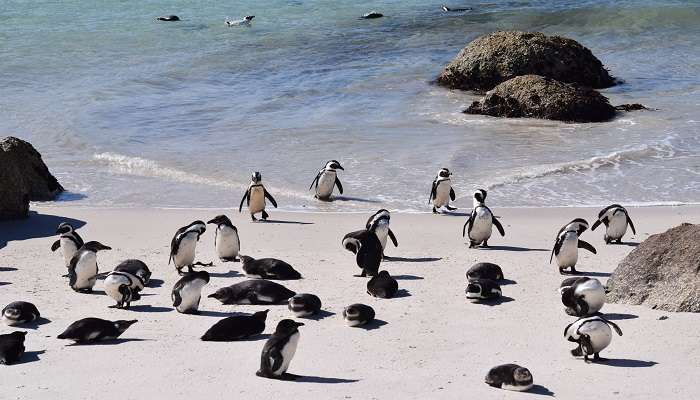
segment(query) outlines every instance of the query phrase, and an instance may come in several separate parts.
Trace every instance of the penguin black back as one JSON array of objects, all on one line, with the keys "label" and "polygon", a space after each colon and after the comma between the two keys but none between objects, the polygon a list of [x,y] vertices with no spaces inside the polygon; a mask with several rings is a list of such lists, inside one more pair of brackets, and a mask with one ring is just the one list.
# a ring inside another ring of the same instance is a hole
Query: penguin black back
[{"label": "penguin black back", "polygon": [[231,341],[242,340],[260,334],[264,331],[266,320],[269,310],[257,312],[251,315],[238,315],[227,317],[215,323],[200,339],[204,341]]}]

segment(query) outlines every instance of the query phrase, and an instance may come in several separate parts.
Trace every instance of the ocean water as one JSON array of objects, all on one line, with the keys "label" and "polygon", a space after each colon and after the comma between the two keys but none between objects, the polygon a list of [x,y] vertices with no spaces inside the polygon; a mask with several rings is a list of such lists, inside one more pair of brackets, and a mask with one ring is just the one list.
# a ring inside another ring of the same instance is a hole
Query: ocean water
[{"label": "ocean water", "polygon": [[[455,206],[469,208],[474,188],[487,188],[492,206],[571,206],[617,203],[633,204],[700,203],[700,1],[455,1],[448,4],[474,8],[467,13],[442,13],[439,1],[245,1],[227,2],[171,0],[3,0],[0,4],[0,136],[15,135],[32,142],[67,190],[59,205],[187,207],[237,207],[252,171],[261,171],[266,186],[285,210],[366,211],[384,207],[394,210],[426,211],[431,181],[440,167],[451,168],[458,198]],[[477,95],[437,87],[431,82],[464,45],[481,34],[504,29],[535,30],[574,38],[591,49],[623,84],[603,91],[614,104],[638,102],[658,110],[630,113],[606,124],[573,124],[536,120],[511,120],[461,114]],[[346,169],[339,174],[346,197],[331,203],[316,202],[308,188],[318,169],[329,159],[338,159]],[[225,17],[237,18],[255,14],[252,28],[224,26]],[[175,13],[183,19],[178,23],[155,22],[155,16]],[[373,9],[387,16],[376,20],[358,20],[358,16]]]}]

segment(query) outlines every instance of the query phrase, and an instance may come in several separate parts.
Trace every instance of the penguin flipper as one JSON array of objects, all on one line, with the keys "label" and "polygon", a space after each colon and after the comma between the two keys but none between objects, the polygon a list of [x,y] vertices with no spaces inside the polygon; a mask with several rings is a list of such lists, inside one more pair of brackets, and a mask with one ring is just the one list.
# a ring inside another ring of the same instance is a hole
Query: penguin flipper
[{"label": "penguin flipper", "polygon": [[314,183],[318,188],[318,181],[322,172],[320,171],[319,171],[314,179],[311,184],[309,188],[310,191],[314,186]]},{"label": "penguin flipper", "polygon": [[76,243],[76,247],[79,249],[80,248],[84,245],[84,241],[80,235],[75,231],[71,232],[73,233],[72,240]]},{"label": "penguin flipper", "polygon": [[589,243],[580,239],[578,241],[578,247],[581,248],[585,249],[593,253],[593,254],[597,254],[597,252],[595,248]]},{"label": "penguin flipper", "polygon": [[550,256],[550,262],[549,260],[550,265],[553,259],[554,255],[559,253],[562,243],[562,242],[560,238],[557,238],[554,245]]},{"label": "penguin flipper", "polygon": [[456,197],[456,195],[453,188],[451,186],[450,191],[450,199],[453,201],[455,201]]},{"label": "penguin flipper", "polygon": [[388,231],[388,235],[391,239],[395,247],[398,247],[398,242],[392,230],[390,228]]},{"label": "penguin flipper", "polygon": [[493,226],[494,224],[501,235],[501,236],[505,236],[505,232],[503,227],[498,219],[494,216],[493,215],[492,220]]},{"label": "penguin flipper", "polygon": [[[463,227],[463,237],[467,236],[466,235],[467,226],[470,224],[471,220],[471,215],[470,215],[465,223]],[[471,231],[471,228],[470,229]]]},{"label": "penguin flipper", "polygon": [[436,195],[436,183],[435,179],[432,183],[431,191],[429,197],[428,203],[429,205],[431,201],[435,199]]},{"label": "penguin flipper", "polygon": [[602,221],[599,219],[597,220],[593,223],[593,224],[591,228],[591,231],[595,231],[596,228],[600,225]]},{"label": "penguin flipper", "polygon": [[51,249],[54,252],[58,249],[60,248],[60,240],[61,239],[57,240],[52,244]]},{"label": "penguin flipper", "polygon": [[606,319],[601,316],[598,317],[605,322],[607,324],[613,327],[613,328],[619,336],[623,336],[623,334],[619,326],[613,322]]},{"label": "penguin flipper", "polygon": [[264,194],[267,199],[272,203],[275,208],[277,208],[277,203],[276,201],[269,192],[265,189],[262,190],[264,190]]},{"label": "penguin flipper", "polygon": [[627,221],[627,222],[632,230],[633,234],[637,235],[636,234],[636,230],[632,221],[627,212],[625,210],[625,214]]},{"label": "penguin flipper", "polygon": [[335,182],[336,186],[338,187],[340,195],[341,194],[343,194],[343,188],[341,183],[339,179],[339,178],[336,177]]},{"label": "penguin flipper", "polygon": [[242,211],[242,207],[244,202],[249,196],[249,188],[244,194],[241,200],[239,207],[239,214]]}]

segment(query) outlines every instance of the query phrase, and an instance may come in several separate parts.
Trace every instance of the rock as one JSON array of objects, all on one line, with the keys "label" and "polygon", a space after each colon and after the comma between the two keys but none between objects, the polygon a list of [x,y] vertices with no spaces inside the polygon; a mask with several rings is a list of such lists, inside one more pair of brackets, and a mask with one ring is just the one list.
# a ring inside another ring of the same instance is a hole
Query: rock
[{"label": "rock", "polygon": [[493,90],[489,91],[481,101],[476,101],[464,112],[470,114],[479,114],[502,117],[519,118],[537,118],[576,122],[598,122],[612,119],[615,115],[615,109],[609,104],[608,99],[596,91],[589,88],[564,83],[537,75],[526,75],[516,77],[498,85]]},{"label": "rock", "polygon": [[454,89],[473,90],[490,90],[499,84],[517,76],[535,74],[552,78],[563,82],[596,88],[603,88],[615,85],[615,81],[591,51],[574,40],[556,36],[549,36],[536,32],[502,31],[479,37],[470,43],[446,66],[437,79],[438,84]]},{"label": "rock", "polygon": [[29,143],[14,137],[8,137],[0,140],[0,184],[0,219],[19,218],[27,216],[30,200],[42,201],[53,199],[64,190],[53,175],[49,171],[47,167],[42,160],[41,156]]},{"label": "rock", "polygon": [[651,236],[643,242],[622,261],[613,273],[607,283],[609,291],[607,298],[608,302],[641,305],[661,310],[676,312],[700,312],[700,225],[684,223],[663,233]]}]

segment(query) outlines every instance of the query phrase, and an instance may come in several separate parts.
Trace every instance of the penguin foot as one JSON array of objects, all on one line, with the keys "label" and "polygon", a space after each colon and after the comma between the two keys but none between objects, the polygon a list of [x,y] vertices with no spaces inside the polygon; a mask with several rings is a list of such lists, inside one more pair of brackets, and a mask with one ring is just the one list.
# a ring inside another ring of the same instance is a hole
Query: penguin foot
[{"label": "penguin foot", "polygon": [[481,246],[481,247],[485,248],[489,248],[489,246],[487,242],[488,241],[484,241]]},{"label": "penguin foot", "polygon": [[571,354],[576,357],[579,357],[583,355],[581,347],[577,347],[577,348],[571,350]]},{"label": "penguin foot", "polygon": [[256,222],[257,220],[257,218],[252,214],[251,213],[251,218],[253,222]]},{"label": "penguin foot", "polygon": [[263,220],[267,220],[267,219],[269,216],[263,209],[262,214],[262,218]]},{"label": "penguin foot", "polygon": [[593,362],[604,362],[609,360],[607,359],[599,356],[599,353],[595,353],[593,358]]},{"label": "penguin foot", "polygon": [[438,214],[438,212],[436,208],[434,207],[433,206],[432,211],[434,214]]}]

